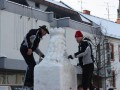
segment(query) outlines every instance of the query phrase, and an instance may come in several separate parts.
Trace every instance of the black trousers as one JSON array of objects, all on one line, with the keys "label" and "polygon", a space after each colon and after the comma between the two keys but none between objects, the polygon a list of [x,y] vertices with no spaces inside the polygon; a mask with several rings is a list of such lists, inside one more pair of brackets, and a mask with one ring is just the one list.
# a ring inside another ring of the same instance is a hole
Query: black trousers
[{"label": "black trousers", "polygon": [[92,62],[91,64],[83,65],[82,70],[83,68],[82,80],[83,90],[87,90],[89,87],[89,90],[94,90],[93,86],[92,85],[92,80],[94,68],[94,64]]},{"label": "black trousers", "polygon": [[28,66],[25,78],[24,85],[25,86],[32,87],[34,84],[34,68],[36,64],[35,60],[33,56],[33,54],[29,55],[27,55],[27,52],[28,50],[26,46],[21,45],[20,50],[20,51],[22,55],[25,60],[25,61]]}]

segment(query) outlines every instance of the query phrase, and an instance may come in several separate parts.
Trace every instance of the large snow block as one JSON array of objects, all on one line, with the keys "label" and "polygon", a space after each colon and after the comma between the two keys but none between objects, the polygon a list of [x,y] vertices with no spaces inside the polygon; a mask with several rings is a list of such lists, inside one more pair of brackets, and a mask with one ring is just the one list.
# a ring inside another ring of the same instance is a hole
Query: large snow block
[{"label": "large snow block", "polygon": [[55,28],[50,30],[50,40],[49,45],[47,51],[46,55],[45,53],[45,59],[44,57],[43,61],[36,66],[35,65],[34,74],[34,90],[77,90],[77,79],[75,69],[70,63],[70,62],[67,58],[66,47],[65,30],[61,28]]},{"label": "large snow block", "polygon": [[64,60],[64,64],[58,63],[50,62],[46,60],[43,61],[38,65],[35,67],[34,74],[34,90],[77,90],[77,81],[75,69],[69,62],[65,61]]}]

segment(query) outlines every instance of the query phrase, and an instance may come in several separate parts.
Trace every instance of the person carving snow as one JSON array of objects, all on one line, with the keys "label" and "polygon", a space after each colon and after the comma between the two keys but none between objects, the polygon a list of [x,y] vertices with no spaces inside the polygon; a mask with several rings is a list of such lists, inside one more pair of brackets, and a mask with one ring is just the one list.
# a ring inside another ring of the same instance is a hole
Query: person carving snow
[{"label": "person carving snow", "polygon": [[91,83],[94,69],[94,59],[92,50],[92,46],[90,42],[91,42],[90,39],[83,37],[83,35],[81,31],[76,31],[75,35],[76,41],[77,41],[79,45],[78,48],[78,52],[74,53],[73,55],[69,55],[68,58],[69,59],[71,59],[78,58],[79,62],[78,66],[79,64],[82,68],[83,73],[82,74],[82,82],[83,90],[87,90],[89,87],[89,90],[94,90]]},{"label": "person carving snow", "polygon": [[22,55],[25,60],[26,64],[28,65],[28,69],[27,70],[25,79],[24,86],[31,87],[33,87],[34,81],[33,83],[34,79],[33,81],[34,75],[33,75],[34,73],[34,68],[36,64],[35,60],[33,56],[33,52],[36,52],[40,57],[44,58],[44,54],[39,50],[41,49],[38,49],[38,48],[41,38],[47,34],[49,34],[49,32],[46,26],[44,24],[43,26],[39,26],[41,27],[37,29],[31,29],[26,35],[24,39],[21,44],[20,51]]}]

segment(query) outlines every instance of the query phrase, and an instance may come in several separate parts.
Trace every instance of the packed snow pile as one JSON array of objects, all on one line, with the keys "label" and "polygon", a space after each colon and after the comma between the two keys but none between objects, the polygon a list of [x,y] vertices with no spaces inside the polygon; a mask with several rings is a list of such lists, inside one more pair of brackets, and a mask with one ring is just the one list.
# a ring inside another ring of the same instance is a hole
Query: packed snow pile
[{"label": "packed snow pile", "polygon": [[51,36],[50,42],[48,48],[47,54],[44,56],[46,56],[45,59],[48,60],[55,62],[59,62],[59,63],[63,61],[66,56],[65,55],[66,48],[65,41],[65,30],[61,29],[63,28],[56,29],[58,28],[53,28],[55,29],[51,29],[50,32],[50,38]]},{"label": "packed snow pile", "polygon": [[47,51],[47,52],[44,59],[43,58],[42,62],[37,65],[36,66],[34,70],[34,90],[77,90],[77,79],[75,69],[71,64],[67,58],[66,50],[65,31],[63,28],[52,28],[54,29],[50,29],[50,38],[49,45]]}]

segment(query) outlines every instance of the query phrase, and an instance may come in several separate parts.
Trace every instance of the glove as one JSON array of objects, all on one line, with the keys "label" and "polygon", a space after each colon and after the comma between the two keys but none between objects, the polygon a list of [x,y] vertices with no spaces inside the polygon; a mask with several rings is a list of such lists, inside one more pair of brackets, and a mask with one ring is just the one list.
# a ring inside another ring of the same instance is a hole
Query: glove
[{"label": "glove", "polygon": [[73,57],[74,56],[70,55],[69,54],[68,59],[73,59]]},{"label": "glove", "polygon": [[79,54],[77,53],[74,54],[75,58],[77,58],[75,57]]},{"label": "glove", "polygon": [[43,58],[46,56],[44,54],[40,56]]}]

